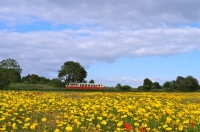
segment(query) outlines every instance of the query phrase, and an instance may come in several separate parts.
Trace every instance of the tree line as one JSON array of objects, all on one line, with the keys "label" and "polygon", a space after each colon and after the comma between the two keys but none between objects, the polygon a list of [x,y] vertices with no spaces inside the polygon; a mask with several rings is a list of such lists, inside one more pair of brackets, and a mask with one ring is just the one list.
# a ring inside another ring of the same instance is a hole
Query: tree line
[{"label": "tree line", "polygon": [[178,77],[174,80],[170,81],[166,81],[162,86],[157,82],[152,82],[150,79],[146,78],[144,79],[143,84],[143,85],[138,87],[138,90],[141,91],[152,91],[158,89],[162,89],[166,91],[176,91],[189,92],[193,92],[199,90],[200,90],[200,86],[198,80],[192,76],[183,77],[181,76],[176,76]]},{"label": "tree line", "polygon": [[[72,82],[75,83],[84,83],[88,82],[84,79],[87,77],[87,72],[84,68],[84,67],[80,65],[80,63],[72,61],[67,61],[62,65],[60,70],[58,70],[58,73],[57,78],[51,79],[36,75],[37,74],[29,74],[26,76],[21,77],[21,74],[22,70],[19,64],[16,60],[9,58],[8,59],[2,60],[0,63],[0,88],[6,87],[11,83],[16,83],[37,84],[47,84],[56,87],[64,87],[70,83]],[[183,77],[181,76],[176,76],[178,77],[174,80],[170,81],[166,81],[162,86],[157,82],[152,82],[149,78],[145,78],[143,82],[143,85],[138,87],[137,90],[140,91],[151,91],[158,90],[162,89],[166,91],[179,91],[190,92],[200,90],[200,88],[198,80],[192,76]],[[122,86],[121,84],[116,84],[115,88],[121,91],[131,91],[131,86],[127,85]],[[94,83],[94,79],[90,79],[89,83]]]},{"label": "tree line", "polygon": [[[84,79],[87,77],[87,73],[83,66],[79,65],[81,64],[77,62],[69,61],[65,62],[61,67],[61,68],[58,72],[58,77],[53,79],[46,78],[42,76],[38,76],[37,74],[29,74],[26,76],[21,77],[21,75],[22,69],[17,61],[13,59],[9,58],[8,59],[2,60],[0,63],[0,88],[6,87],[11,83],[17,83],[36,84],[48,84],[57,87],[64,87],[70,83],[70,82],[79,83],[83,82],[86,83],[87,81]],[[89,83],[94,83],[94,81],[93,79],[89,81]]]}]

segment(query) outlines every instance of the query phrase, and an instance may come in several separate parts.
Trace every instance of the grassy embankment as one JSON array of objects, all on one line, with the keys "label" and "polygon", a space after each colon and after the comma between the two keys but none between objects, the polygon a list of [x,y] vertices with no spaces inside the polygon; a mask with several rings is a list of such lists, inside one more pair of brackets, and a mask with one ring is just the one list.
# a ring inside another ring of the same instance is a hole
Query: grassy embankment
[{"label": "grassy embankment", "polygon": [[58,88],[45,84],[33,84],[19,83],[12,83],[7,87],[2,89],[5,90],[23,90],[27,91],[25,90],[34,91],[63,91],[67,89],[63,88]]},{"label": "grassy embankment", "polygon": [[[12,83],[7,87],[2,89],[5,90],[21,90],[28,91],[26,90],[31,91],[92,91],[90,92],[94,91],[109,92],[128,92],[126,91],[122,91],[118,88],[114,87],[106,87],[105,85],[104,90],[69,90],[64,87],[56,87],[46,84],[34,84],[18,83]],[[167,92],[163,89],[152,89],[154,90],[150,90],[153,92]],[[141,92],[136,88],[131,88],[131,89],[127,91],[130,92]]]}]

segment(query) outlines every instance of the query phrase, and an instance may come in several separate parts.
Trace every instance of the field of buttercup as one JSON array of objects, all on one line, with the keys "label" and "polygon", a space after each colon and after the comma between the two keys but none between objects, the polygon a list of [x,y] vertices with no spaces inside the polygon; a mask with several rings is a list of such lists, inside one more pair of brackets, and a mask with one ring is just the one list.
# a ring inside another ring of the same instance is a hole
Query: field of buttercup
[{"label": "field of buttercup", "polygon": [[0,131],[17,132],[60,132],[68,131],[79,132],[115,132],[125,131],[136,132],[156,132],[175,131],[179,132],[183,131],[196,132],[200,131],[200,93],[152,93],[126,92],[122,93],[112,92],[105,93],[97,92],[29,92],[25,91],[21,92],[13,91],[0,91]]}]

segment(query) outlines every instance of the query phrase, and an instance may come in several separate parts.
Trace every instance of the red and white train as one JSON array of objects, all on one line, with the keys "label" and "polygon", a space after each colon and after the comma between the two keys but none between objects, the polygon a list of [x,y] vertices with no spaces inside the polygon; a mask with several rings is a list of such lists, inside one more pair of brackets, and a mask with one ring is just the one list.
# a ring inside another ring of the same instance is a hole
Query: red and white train
[{"label": "red and white train", "polygon": [[86,83],[69,83],[69,85],[66,85],[66,88],[69,89],[74,90],[72,89],[77,90],[103,90],[104,88],[105,87],[101,84]]}]

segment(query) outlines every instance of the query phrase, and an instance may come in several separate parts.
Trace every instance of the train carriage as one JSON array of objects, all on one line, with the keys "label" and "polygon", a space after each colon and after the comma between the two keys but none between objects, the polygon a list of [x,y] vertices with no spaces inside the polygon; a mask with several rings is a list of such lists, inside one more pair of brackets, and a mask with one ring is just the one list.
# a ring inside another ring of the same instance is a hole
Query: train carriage
[{"label": "train carriage", "polygon": [[77,90],[103,90],[104,88],[105,87],[101,84],[86,83],[69,83],[68,87],[66,84],[66,88],[69,89],[74,90],[72,89]]}]

